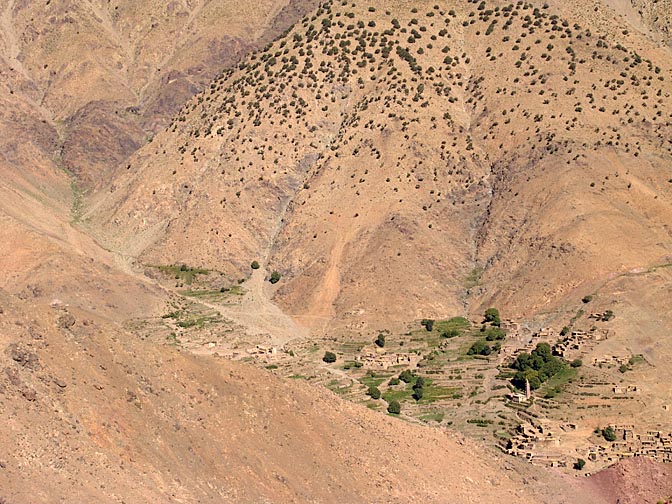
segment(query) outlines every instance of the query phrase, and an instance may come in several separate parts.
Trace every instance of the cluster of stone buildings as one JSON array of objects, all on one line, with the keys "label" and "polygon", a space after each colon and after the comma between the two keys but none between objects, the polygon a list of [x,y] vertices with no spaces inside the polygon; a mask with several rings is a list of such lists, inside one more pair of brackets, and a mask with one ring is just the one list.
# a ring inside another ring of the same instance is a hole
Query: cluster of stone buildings
[{"label": "cluster of stone buildings", "polygon": [[525,416],[527,421],[525,423],[521,423],[508,441],[504,451],[511,455],[523,458],[531,462],[539,465],[559,467],[566,467],[567,462],[567,458],[560,449],[560,440],[551,429],[550,426],[541,421]]},{"label": "cluster of stone buildings", "polygon": [[588,456],[589,460],[612,463],[626,457],[645,456],[661,462],[672,462],[672,433],[664,433],[660,431],[647,431],[644,433],[636,433],[633,425],[611,425],[617,439],[608,446],[596,446],[592,448]]},{"label": "cluster of stone buildings", "polygon": [[355,362],[361,362],[364,368],[371,369],[386,370],[390,367],[397,366],[405,366],[411,368],[417,364],[419,358],[413,354],[405,354],[395,353],[391,354],[369,351],[355,357]]},{"label": "cluster of stone buildings", "polygon": [[596,343],[608,339],[610,330],[594,328],[588,331],[580,330],[572,331],[554,345],[554,352],[561,357],[568,357],[569,354],[575,356],[587,346],[592,346]]}]

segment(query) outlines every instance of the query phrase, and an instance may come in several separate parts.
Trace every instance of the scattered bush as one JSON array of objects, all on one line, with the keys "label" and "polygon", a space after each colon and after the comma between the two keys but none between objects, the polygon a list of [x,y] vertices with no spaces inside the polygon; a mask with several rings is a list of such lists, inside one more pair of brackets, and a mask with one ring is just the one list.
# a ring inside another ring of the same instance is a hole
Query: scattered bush
[{"label": "scattered bush", "polygon": [[498,327],[489,327],[485,332],[485,337],[486,341],[500,341],[505,339],[506,332]]},{"label": "scattered bush", "polygon": [[490,308],[485,311],[484,318],[484,322],[490,323],[495,326],[499,326],[501,322],[500,317],[499,311],[495,308]]},{"label": "scattered bush", "polygon": [[387,409],[388,413],[393,414],[400,414],[401,410],[401,406],[399,402],[395,400],[391,401],[393,402],[390,402]]},{"label": "scattered bush", "polygon": [[381,398],[381,394],[380,390],[376,387],[374,386],[370,386],[367,391],[367,395],[376,400]]},{"label": "scattered bush", "polygon": [[431,332],[433,330],[434,322],[436,322],[432,319],[424,319],[421,321],[421,325],[429,332]]},{"label": "scattered bush", "polygon": [[399,376],[399,380],[403,381],[405,383],[409,383],[413,380],[414,376],[412,372],[408,369],[403,371],[402,371],[400,375]]},{"label": "scattered bush", "polygon": [[467,353],[469,355],[479,355],[486,356],[492,354],[492,349],[484,340],[479,340],[473,344],[470,348]]}]

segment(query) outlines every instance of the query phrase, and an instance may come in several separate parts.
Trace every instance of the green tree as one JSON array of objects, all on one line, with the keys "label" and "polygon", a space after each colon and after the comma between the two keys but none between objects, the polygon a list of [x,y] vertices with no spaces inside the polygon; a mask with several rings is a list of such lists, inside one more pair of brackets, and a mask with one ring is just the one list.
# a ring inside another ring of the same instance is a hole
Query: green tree
[{"label": "green tree", "polygon": [[432,319],[424,319],[421,321],[421,325],[429,332],[431,332],[433,330],[434,322],[436,322]]},{"label": "green tree", "polygon": [[402,371],[399,376],[399,380],[400,380],[406,383],[410,383],[413,380],[414,376],[412,372],[408,369],[403,371]]},{"label": "green tree", "polygon": [[387,409],[388,413],[393,414],[400,414],[401,410],[401,406],[399,402],[395,400],[391,401],[393,402],[390,402]]},{"label": "green tree", "polygon": [[381,394],[380,390],[376,387],[374,386],[370,386],[367,391],[367,395],[368,395],[373,399],[378,400],[376,399],[380,399],[381,395]]},{"label": "green tree", "polygon": [[584,459],[579,458],[574,464],[574,466],[573,466],[575,470],[583,470],[584,467],[586,463]]},{"label": "green tree", "polygon": [[271,274],[270,279],[271,280],[269,280],[271,284],[275,284],[281,279],[281,275],[279,272],[275,271],[274,270]]},{"label": "green tree", "polygon": [[612,427],[610,426],[609,426],[602,430],[602,435],[606,441],[610,442],[614,442],[616,439],[616,435]]},{"label": "green tree", "polygon": [[481,355],[485,356],[489,355],[492,351],[491,347],[483,340],[480,340],[471,345],[467,353],[469,355]]},{"label": "green tree", "polygon": [[501,322],[500,317],[499,311],[495,308],[490,308],[485,311],[484,317],[484,321],[487,322],[491,323],[492,325],[499,326]]},{"label": "green tree", "polygon": [[377,338],[374,342],[378,347],[383,348],[385,345],[385,336],[383,333],[379,333],[381,334],[378,334]]},{"label": "green tree", "polygon": [[336,354],[332,352],[328,351],[326,351],[323,357],[323,361],[326,363],[332,363],[336,362],[337,358]]},{"label": "green tree", "polygon": [[260,268],[258,261],[254,260],[251,264],[251,268],[254,270],[256,270]]}]

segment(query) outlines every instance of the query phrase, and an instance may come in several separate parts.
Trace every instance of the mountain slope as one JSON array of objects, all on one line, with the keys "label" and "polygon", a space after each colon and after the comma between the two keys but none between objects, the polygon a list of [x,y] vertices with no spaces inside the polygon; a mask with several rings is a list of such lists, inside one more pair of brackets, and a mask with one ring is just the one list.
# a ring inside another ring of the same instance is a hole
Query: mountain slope
[{"label": "mountain slope", "polygon": [[[615,272],[662,263],[672,253],[668,225],[672,218],[670,172],[671,128],[669,52],[637,34],[627,34],[613,14],[598,11],[599,33],[585,26],[573,8],[532,4],[460,3],[446,10],[427,1],[415,8],[371,2],[354,6],[327,2],[285,37],[212,82],[209,90],[190,101],[152,145],[139,153],[107,197],[99,199],[92,215],[114,247],[136,253],[141,261],[160,263],[188,262],[241,276],[253,258],[285,275],[276,298],[287,311],[307,324],[318,325],[335,317],[393,323],[426,316],[443,317],[494,302],[505,303],[510,314],[527,314],[567,301],[577,289]],[[469,276],[478,278],[480,285],[467,291]]]},{"label": "mountain slope", "polygon": [[279,502],[446,502],[500,502],[504,496],[516,502],[581,502],[583,497],[562,489],[559,477],[541,471],[532,477],[532,468],[485,450],[459,436],[389,418],[344,401],[327,391],[296,382],[287,383],[266,372],[232,362],[194,357],[169,348],[157,348],[116,329],[94,315],[63,305],[47,306],[33,299],[21,301],[0,292],[3,313],[0,319],[0,400],[4,424],[0,437],[0,499],[6,502]]},{"label": "mountain slope", "polygon": [[[202,89],[221,68],[234,62],[242,55],[278,35],[314,3],[309,0],[272,0],[245,5],[211,0],[162,2],[106,1],[79,2],[55,0],[41,4],[4,0],[0,4],[0,59],[2,66],[1,82],[18,98],[32,101],[39,109],[35,115],[45,120],[51,135],[57,137],[59,161],[88,188],[110,181],[113,170],[167,122],[184,101]],[[11,136],[16,133],[8,127],[5,134]]]}]

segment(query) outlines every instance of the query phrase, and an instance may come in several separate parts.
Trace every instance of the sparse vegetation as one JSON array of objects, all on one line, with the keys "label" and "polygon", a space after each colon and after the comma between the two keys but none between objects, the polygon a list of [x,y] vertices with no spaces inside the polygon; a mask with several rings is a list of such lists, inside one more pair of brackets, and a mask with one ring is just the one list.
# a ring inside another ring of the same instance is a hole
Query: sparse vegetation
[{"label": "sparse vegetation", "polygon": [[616,435],[612,427],[608,426],[609,427],[603,428],[601,433],[604,439],[609,442],[614,442],[616,439]]},{"label": "sparse vegetation", "polygon": [[490,308],[485,311],[484,318],[484,322],[489,323],[495,326],[499,326],[501,323],[499,311],[495,308]]},{"label": "sparse vegetation", "polygon": [[401,413],[401,405],[398,401],[394,400],[389,403],[389,404],[387,409],[388,413],[392,414],[397,415]]},{"label": "sparse vegetation", "polygon": [[421,322],[421,326],[423,326],[428,332],[432,332],[434,326],[434,322],[436,322],[432,319],[423,319]]}]

